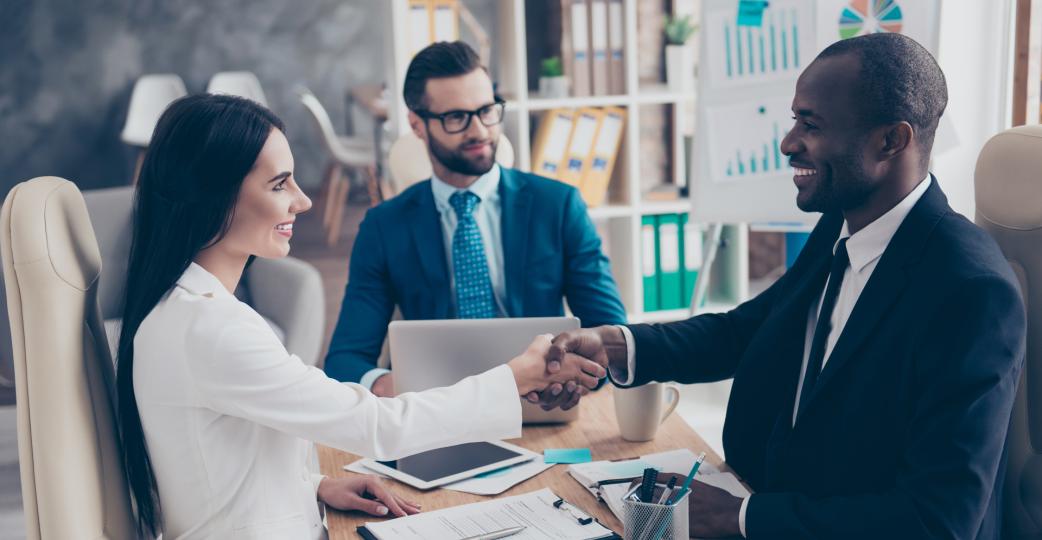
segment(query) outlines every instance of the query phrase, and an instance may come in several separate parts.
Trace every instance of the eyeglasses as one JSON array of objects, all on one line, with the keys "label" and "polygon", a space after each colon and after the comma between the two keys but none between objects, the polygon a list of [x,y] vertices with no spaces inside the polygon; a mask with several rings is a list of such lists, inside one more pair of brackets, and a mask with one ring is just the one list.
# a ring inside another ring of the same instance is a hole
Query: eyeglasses
[{"label": "eyeglasses", "polygon": [[435,119],[439,120],[445,132],[451,134],[461,133],[469,128],[472,118],[477,116],[482,124],[487,127],[499,124],[503,121],[505,101],[497,98],[495,102],[472,111],[460,110],[454,110],[438,114],[425,110],[418,110],[414,111],[417,115],[426,120]]}]

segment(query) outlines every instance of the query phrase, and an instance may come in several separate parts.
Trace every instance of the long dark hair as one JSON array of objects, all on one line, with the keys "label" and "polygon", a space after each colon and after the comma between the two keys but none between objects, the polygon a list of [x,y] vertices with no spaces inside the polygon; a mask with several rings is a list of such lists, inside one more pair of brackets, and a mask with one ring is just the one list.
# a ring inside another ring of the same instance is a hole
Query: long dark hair
[{"label": "long dark hair", "polygon": [[273,129],[284,131],[284,125],[273,113],[252,101],[232,96],[202,94],[185,97],[172,103],[159,119],[141,169],[136,195],[132,243],[130,252],[122,320],[117,353],[117,386],[118,414],[124,467],[137,509],[138,527],[144,532],[155,535],[162,524],[161,508],[154,475],[147,449],[133,385],[134,338],[143,320],[173,286],[198,253],[221,239],[230,226],[241,185]]}]

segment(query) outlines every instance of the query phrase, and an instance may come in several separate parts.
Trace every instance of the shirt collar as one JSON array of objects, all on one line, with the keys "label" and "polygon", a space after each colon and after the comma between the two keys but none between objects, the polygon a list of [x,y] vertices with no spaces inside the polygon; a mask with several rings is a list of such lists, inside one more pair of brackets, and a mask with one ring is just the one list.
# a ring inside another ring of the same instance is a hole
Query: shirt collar
[{"label": "shirt collar", "polygon": [[191,262],[186,270],[178,280],[177,285],[192,294],[207,297],[232,296],[218,279],[218,278],[206,270],[195,262]]},{"label": "shirt collar", "polygon": [[478,179],[466,189],[462,190],[448,184],[432,173],[431,184],[436,206],[441,213],[452,210],[449,198],[458,191],[470,191],[479,197],[482,202],[490,202],[498,200],[498,188],[501,176],[501,172],[499,164],[494,164],[492,168]]},{"label": "shirt collar", "polygon": [[928,174],[909,194],[890,210],[854,234],[849,234],[848,223],[844,221],[840,235],[834,247],[834,253],[840,239],[848,238],[846,245],[852,270],[859,272],[872,262],[881,257],[892,238],[904,220],[918,201],[925,193],[930,185],[931,179]]}]

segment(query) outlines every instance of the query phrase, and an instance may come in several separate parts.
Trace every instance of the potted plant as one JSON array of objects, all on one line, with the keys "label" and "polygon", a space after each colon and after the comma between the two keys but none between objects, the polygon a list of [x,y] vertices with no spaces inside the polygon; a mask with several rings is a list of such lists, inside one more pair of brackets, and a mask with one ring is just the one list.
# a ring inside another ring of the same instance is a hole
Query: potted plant
[{"label": "potted plant", "polygon": [[542,97],[551,98],[556,98],[567,97],[569,94],[569,80],[563,73],[563,66],[560,57],[555,56],[541,61],[540,77],[539,82],[539,93]]},{"label": "potted plant", "polygon": [[694,91],[695,64],[694,51],[685,44],[691,36],[697,31],[697,25],[692,23],[690,15],[682,17],[674,17],[667,15],[665,18],[664,31],[667,44],[665,49],[667,84],[671,91],[684,92]]}]

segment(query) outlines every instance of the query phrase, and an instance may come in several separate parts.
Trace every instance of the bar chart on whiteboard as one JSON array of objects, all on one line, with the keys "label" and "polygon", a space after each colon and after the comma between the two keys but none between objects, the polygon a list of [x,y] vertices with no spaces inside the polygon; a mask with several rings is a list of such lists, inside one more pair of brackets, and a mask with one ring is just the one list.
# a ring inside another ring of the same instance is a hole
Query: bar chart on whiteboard
[{"label": "bar chart on whiteboard", "polygon": [[712,52],[708,72],[710,87],[721,87],[759,83],[782,79],[794,79],[815,55],[814,16],[813,3],[773,2],[763,12],[762,24],[755,26],[738,25],[734,9],[719,9],[708,13],[704,25],[707,45]]},{"label": "bar chart on whiteboard", "polygon": [[790,100],[776,98],[709,107],[707,111],[710,151],[710,173],[715,182],[731,182],[749,180],[762,180],[774,177],[781,179],[791,179],[792,171],[787,158],[781,153],[780,143],[793,124]]}]

